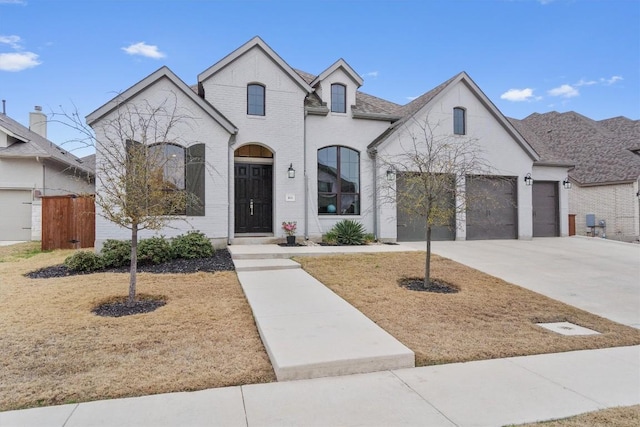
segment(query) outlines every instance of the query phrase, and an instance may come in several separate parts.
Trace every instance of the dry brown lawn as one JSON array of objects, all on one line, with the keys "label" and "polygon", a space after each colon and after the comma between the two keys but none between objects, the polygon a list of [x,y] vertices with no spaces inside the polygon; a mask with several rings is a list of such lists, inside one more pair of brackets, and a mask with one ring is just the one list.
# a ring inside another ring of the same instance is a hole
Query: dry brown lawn
[{"label": "dry brown lawn", "polygon": [[184,275],[139,274],[138,293],[166,296],[167,304],[150,313],[118,318],[98,317],[90,310],[103,300],[127,293],[128,275],[107,273],[49,279],[30,279],[22,276],[25,272],[62,262],[72,251],[58,251],[31,256],[35,247],[32,243],[0,249],[0,410],[109,398],[201,389],[233,385],[274,381],[275,376],[255,326],[252,314],[234,272],[200,273]]},{"label": "dry brown lawn", "polygon": [[613,427],[636,427],[640,425],[640,404],[634,406],[613,408],[584,414],[563,419],[545,422],[520,425],[520,427]]},{"label": "dry brown lawn", "polygon": [[[640,330],[624,326],[506,282],[436,255],[432,259],[432,277],[457,286],[461,291],[453,295],[411,291],[398,286],[398,280],[404,277],[424,277],[425,252],[408,252],[318,257],[303,257],[296,259],[311,274],[415,352],[417,366],[475,360],[640,344]],[[567,321],[601,332],[596,336],[563,336],[536,326],[535,322],[553,322]]]}]

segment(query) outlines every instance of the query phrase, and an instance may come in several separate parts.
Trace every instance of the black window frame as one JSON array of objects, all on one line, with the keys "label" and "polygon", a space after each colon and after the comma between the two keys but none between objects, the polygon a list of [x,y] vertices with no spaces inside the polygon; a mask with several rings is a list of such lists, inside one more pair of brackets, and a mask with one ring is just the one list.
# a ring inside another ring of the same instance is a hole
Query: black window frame
[{"label": "black window frame", "polygon": [[[361,152],[351,147],[338,145],[333,145],[320,148],[317,152],[317,165],[318,169],[317,188],[318,205],[317,210],[318,215],[344,215],[357,216],[361,215]],[[343,190],[341,183],[336,183],[336,187],[335,191],[327,186],[332,184],[330,182],[320,181],[320,168],[327,166],[320,163],[319,159],[321,151],[333,148],[336,148],[336,169],[335,173],[337,177],[342,177],[342,150],[349,150],[357,155],[357,191],[351,192]],[[320,199],[323,197],[335,197],[336,201],[335,212],[321,211]],[[350,206],[346,207],[342,206],[344,196],[353,196]]]},{"label": "black window frame", "polygon": [[466,115],[466,109],[462,107],[453,107],[453,133],[456,135],[466,135],[467,130]]},{"label": "black window frame", "polygon": [[[266,86],[262,84],[258,83],[248,83],[247,86],[247,115],[258,116],[266,116]],[[261,102],[261,112],[252,112],[252,106],[258,106],[258,104],[252,102],[252,97],[259,98],[254,94],[250,94],[250,89],[254,87],[260,87],[262,91]]]},{"label": "black window frame", "polygon": [[[332,83],[331,86],[331,112],[338,113],[346,113],[347,95],[347,89],[345,84],[339,83]],[[339,96],[334,95],[334,88],[342,88],[343,93]]]},{"label": "black window frame", "polygon": [[[188,195],[184,212],[167,213],[167,215],[176,216],[205,216],[205,187],[206,183],[205,176],[205,154],[206,148],[204,143],[194,144],[186,147],[179,144],[173,143],[160,142],[147,145],[144,156],[148,156],[149,150],[160,145],[165,152],[167,146],[179,147],[183,151],[183,188],[172,189],[168,188],[164,191],[185,191]],[[136,146],[140,146],[140,143],[132,140],[127,140],[127,152]],[[163,167],[163,177],[166,172]]]}]

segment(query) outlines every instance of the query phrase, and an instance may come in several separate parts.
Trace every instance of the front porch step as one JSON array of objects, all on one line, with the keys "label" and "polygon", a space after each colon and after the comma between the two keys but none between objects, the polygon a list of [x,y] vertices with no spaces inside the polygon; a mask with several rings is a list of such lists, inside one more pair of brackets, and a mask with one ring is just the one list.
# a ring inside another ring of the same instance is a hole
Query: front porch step
[{"label": "front porch step", "polygon": [[253,271],[276,270],[299,269],[301,265],[289,259],[278,258],[264,259],[255,259],[233,259],[234,264],[237,272],[249,272]]},{"label": "front porch step", "polygon": [[234,237],[231,241],[231,245],[254,245],[271,244],[275,244],[284,242],[284,239],[280,237],[276,237],[272,236],[246,236]]}]

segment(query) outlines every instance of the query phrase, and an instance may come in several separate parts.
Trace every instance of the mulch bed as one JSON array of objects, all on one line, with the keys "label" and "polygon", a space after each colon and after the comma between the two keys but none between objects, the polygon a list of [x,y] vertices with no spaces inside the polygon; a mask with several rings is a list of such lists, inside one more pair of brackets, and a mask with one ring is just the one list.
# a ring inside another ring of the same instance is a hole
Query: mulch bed
[{"label": "mulch bed", "polygon": [[102,304],[93,309],[92,312],[99,316],[108,317],[119,317],[138,314],[149,313],[166,304],[165,300],[150,298],[139,296],[133,305],[127,305],[125,301],[119,301]]},{"label": "mulch bed", "polygon": [[442,293],[456,293],[460,290],[454,286],[448,284],[444,282],[439,281],[431,280],[429,284],[425,289],[424,285],[424,278],[405,278],[400,280],[399,281],[399,286],[408,290],[415,291],[425,292]]},{"label": "mulch bed", "polygon": [[[204,272],[231,271],[235,270],[231,255],[227,249],[216,250],[213,256],[205,258],[191,259],[177,259],[164,263],[155,265],[143,264],[138,264],[137,272],[142,272],[162,274],[165,273],[185,273]],[[36,270],[25,274],[26,277],[33,278],[53,278],[104,272],[115,273],[125,273],[129,272],[129,266],[114,268],[102,269],[91,272],[80,272],[68,269],[65,265],[60,264]]]}]

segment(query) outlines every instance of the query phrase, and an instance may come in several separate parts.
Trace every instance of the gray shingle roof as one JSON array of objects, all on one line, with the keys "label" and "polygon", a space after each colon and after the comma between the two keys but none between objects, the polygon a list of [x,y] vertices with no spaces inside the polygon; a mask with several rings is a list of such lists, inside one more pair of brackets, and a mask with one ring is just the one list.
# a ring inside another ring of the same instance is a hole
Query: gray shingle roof
[{"label": "gray shingle roof", "polygon": [[[360,91],[356,91],[356,100],[355,107],[360,113],[381,114],[387,114],[393,116],[398,116],[401,106],[392,102],[365,93]],[[309,95],[305,101],[305,106],[310,107],[321,107],[327,105],[314,93]],[[296,69],[293,70],[304,80],[308,83],[310,83],[318,76]]]},{"label": "gray shingle roof", "polygon": [[94,175],[94,168],[86,164],[79,158],[45,138],[32,131],[6,115],[0,113],[0,126],[8,130],[16,136],[17,141],[6,148],[0,148],[0,157],[13,157],[32,158],[36,157],[49,158],[65,165]]},{"label": "gray shingle roof", "polygon": [[534,113],[522,120],[508,119],[540,155],[542,161],[571,163],[576,167],[569,173],[570,177],[582,185],[594,185],[619,182],[631,182],[637,180],[640,175],[640,157],[630,150],[640,147],[640,121],[620,117],[599,121],[593,120],[574,112],[559,113],[551,112],[542,114]]}]

